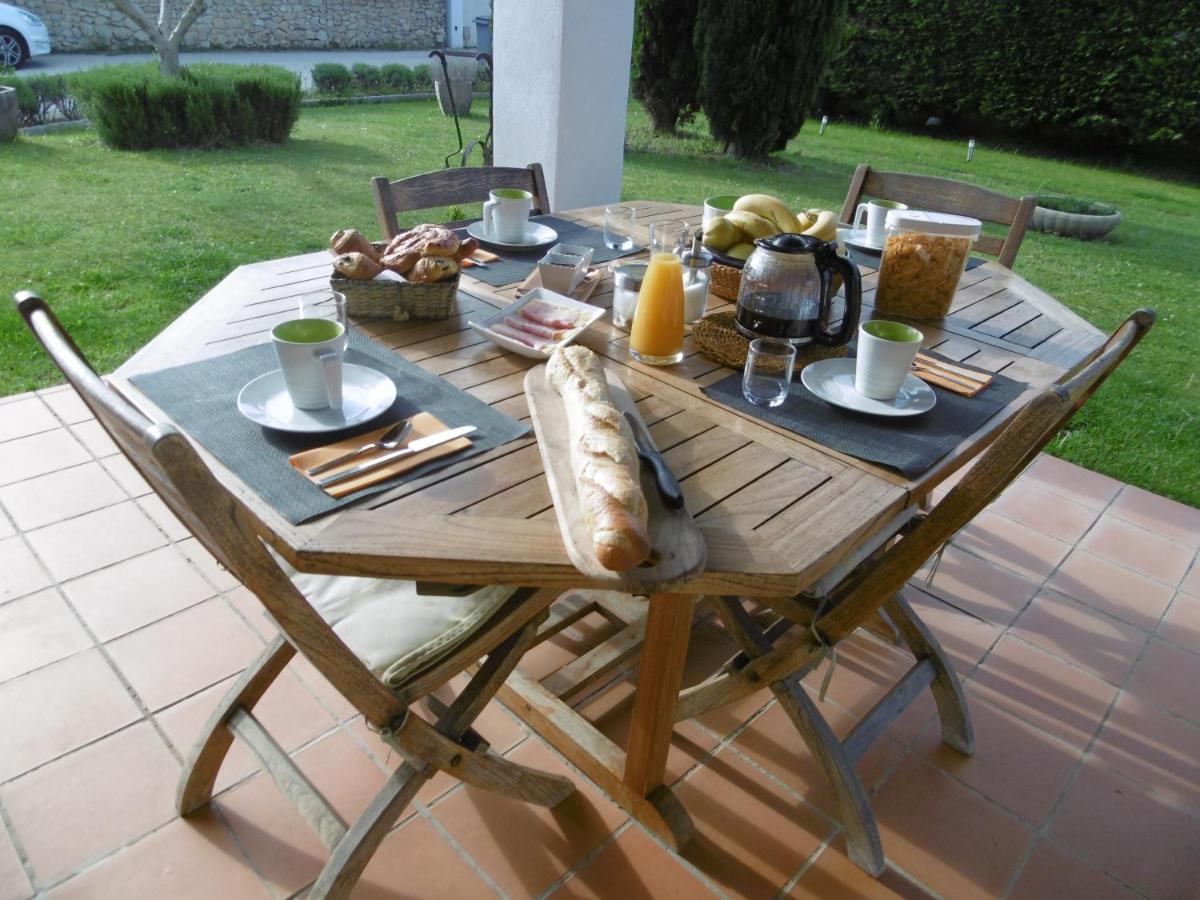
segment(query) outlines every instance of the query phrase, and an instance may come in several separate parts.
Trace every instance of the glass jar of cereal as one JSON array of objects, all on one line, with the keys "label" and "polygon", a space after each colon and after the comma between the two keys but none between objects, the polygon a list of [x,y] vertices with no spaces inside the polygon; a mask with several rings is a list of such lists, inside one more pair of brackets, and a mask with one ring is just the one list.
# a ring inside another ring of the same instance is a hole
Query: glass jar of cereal
[{"label": "glass jar of cereal", "polygon": [[973,245],[981,231],[981,221],[968,217],[913,210],[892,210],[887,216],[886,233],[875,298],[875,307],[878,312],[920,319],[944,318],[949,312],[961,276]]}]

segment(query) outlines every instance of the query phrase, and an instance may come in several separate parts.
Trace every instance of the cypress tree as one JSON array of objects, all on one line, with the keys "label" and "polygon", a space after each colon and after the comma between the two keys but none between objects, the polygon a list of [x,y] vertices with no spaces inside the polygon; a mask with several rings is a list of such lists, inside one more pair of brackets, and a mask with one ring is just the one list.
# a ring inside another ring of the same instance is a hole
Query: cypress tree
[{"label": "cypress tree", "polygon": [[673,132],[681,120],[686,121],[697,109],[698,72],[693,44],[693,37],[699,0],[637,0],[635,16],[634,77],[634,96],[642,102],[650,115],[654,128],[660,132]]},{"label": "cypress tree", "polygon": [[699,103],[709,120],[712,135],[737,157],[757,159],[785,148],[788,141],[797,134],[813,108],[818,89],[842,35],[848,0],[700,0],[694,39],[700,71]]}]

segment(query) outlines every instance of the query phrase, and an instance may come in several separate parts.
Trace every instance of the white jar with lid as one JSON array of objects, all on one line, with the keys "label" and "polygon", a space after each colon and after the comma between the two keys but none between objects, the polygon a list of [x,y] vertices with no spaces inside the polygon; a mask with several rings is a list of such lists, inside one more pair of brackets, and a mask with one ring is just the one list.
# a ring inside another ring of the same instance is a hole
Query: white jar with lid
[{"label": "white jar with lid", "polygon": [[981,233],[982,223],[976,218],[915,210],[893,210],[888,213],[885,228],[886,234],[875,296],[875,307],[878,312],[922,319],[944,318],[948,314],[973,245]]},{"label": "white jar with lid", "polygon": [[638,296],[648,263],[642,261],[620,263],[612,267],[614,286],[612,313],[613,324],[626,331],[630,330],[636,309]]}]

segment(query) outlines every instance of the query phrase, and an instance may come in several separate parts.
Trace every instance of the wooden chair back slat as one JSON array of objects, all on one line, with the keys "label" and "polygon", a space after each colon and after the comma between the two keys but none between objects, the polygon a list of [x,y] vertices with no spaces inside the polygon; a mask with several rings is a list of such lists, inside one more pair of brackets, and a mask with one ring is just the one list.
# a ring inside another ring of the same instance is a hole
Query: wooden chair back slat
[{"label": "wooden chair back slat", "polygon": [[551,212],[542,166],[534,163],[524,168],[509,167],[453,168],[416,175],[393,182],[382,176],[373,178],[371,183],[381,230],[386,240],[400,233],[398,214],[405,212],[486,201],[491,190],[501,188],[515,188],[529,191],[533,196],[533,213],[538,214]]},{"label": "wooden chair back slat", "polygon": [[868,164],[859,164],[853,177],[840,216],[840,222],[851,223],[857,207],[864,197],[887,199],[905,203],[911,208],[970,216],[986,222],[1008,226],[1004,239],[982,234],[975,246],[979,252],[997,256],[1002,265],[1011,268],[1014,262],[1036,205],[1036,198],[1032,196],[1016,198],[973,185],[945,178],[904,173],[874,171]]},{"label": "wooden chair back slat", "polygon": [[260,600],[287,637],[349,701],[373,721],[384,724],[403,711],[403,704],[370,672],[305,599],[267,551],[261,539],[267,533],[245,506],[219,482],[189,442],[173,427],[153,422],[99,377],[41,297],[23,291],[15,297],[17,308],[32,332],[114,442],[170,509],[211,553]]},{"label": "wooden chair back slat", "polygon": [[1132,314],[1088,360],[1064,381],[1040,392],[1008,425],[963,478],[917,526],[861,572],[837,605],[816,624],[826,642],[833,645],[848,636],[891,596],[900,591],[932,554],[992,502],[1024,469],[1092,395],[1152,327],[1156,318],[1153,310],[1141,309]]}]

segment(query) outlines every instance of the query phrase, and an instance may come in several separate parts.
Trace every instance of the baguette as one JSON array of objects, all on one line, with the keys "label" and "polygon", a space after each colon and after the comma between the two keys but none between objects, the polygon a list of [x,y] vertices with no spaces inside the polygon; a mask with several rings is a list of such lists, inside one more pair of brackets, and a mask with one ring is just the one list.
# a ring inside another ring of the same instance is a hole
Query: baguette
[{"label": "baguette", "polygon": [[563,399],[571,445],[571,460],[580,506],[592,535],[594,553],[602,566],[613,571],[626,571],[645,561],[653,549],[648,532],[648,506],[640,485],[639,464],[630,427],[611,402],[603,370],[596,355],[585,347],[574,345],[556,350],[547,363],[546,376],[550,384]]}]

